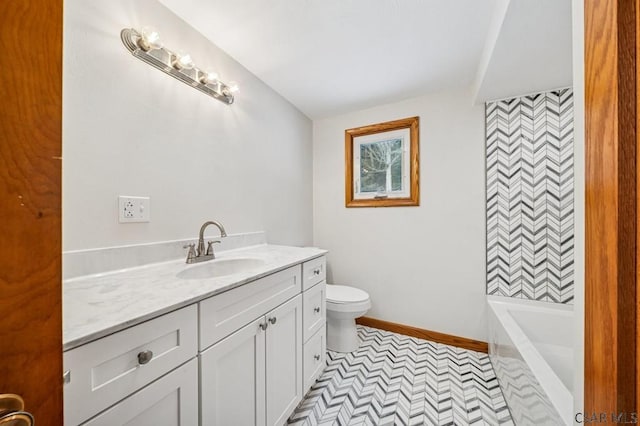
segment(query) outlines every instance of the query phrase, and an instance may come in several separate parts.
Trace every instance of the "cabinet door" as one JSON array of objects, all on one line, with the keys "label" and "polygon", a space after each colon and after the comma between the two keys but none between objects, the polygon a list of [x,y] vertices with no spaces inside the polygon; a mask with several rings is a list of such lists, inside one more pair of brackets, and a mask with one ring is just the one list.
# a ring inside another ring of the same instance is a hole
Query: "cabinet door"
[{"label": "cabinet door", "polygon": [[262,426],[265,422],[265,333],[261,328],[266,320],[262,317],[227,337],[202,353],[200,357],[201,391],[201,412],[202,426],[257,425]]},{"label": "cabinet door", "polygon": [[302,386],[303,382],[302,373],[302,301],[300,295],[269,312],[266,317],[268,325],[266,336],[266,401],[267,425],[283,425],[302,398]]},{"label": "cabinet door", "polygon": [[84,424],[84,426],[108,426],[119,425],[142,426],[192,426],[198,424],[198,370],[197,361],[195,358],[184,365],[171,372],[112,407]]}]

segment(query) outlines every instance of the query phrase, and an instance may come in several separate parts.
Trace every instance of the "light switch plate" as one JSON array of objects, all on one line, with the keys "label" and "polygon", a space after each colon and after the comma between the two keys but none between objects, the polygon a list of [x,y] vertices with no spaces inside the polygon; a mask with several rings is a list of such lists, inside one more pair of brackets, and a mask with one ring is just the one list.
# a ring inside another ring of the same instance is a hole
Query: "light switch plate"
[{"label": "light switch plate", "polygon": [[128,196],[119,196],[119,223],[144,222],[150,222],[150,197]]}]

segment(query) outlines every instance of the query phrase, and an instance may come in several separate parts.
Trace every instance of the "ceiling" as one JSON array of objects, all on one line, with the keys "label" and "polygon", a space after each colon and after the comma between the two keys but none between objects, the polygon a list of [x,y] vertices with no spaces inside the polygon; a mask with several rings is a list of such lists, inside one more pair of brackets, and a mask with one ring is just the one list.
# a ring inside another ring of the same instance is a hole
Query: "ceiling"
[{"label": "ceiling", "polygon": [[[538,1],[522,0],[226,0],[159,0],[165,5],[297,107],[310,118],[315,119],[366,108],[438,91],[476,88],[476,95],[486,95],[488,85],[494,84],[490,73],[505,65],[512,71],[518,67],[506,60],[492,62],[492,54],[518,48],[524,35],[511,32],[509,38],[500,38],[499,34],[510,16],[511,3],[527,3],[536,7]],[[570,4],[570,0],[539,0],[545,3],[557,2]],[[516,33],[519,23],[510,23]],[[512,15],[522,18],[522,13]]]},{"label": "ceiling", "polygon": [[476,85],[476,102],[483,102],[572,86],[572,21],[570,0],[512,0],[500,3],[492,27],[495,32],[495,37],[490,35],[485,46],[484,59],[479,67]]}]

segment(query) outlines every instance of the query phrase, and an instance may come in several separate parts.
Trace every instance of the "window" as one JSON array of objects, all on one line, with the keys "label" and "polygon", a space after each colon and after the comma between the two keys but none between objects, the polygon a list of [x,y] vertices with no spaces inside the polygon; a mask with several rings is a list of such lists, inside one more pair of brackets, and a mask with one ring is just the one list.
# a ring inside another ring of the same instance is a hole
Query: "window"
[{"label": "window", "polygon": [[419,205],[418,194],[418,117],[405,119],[345,130],[346,172],[346,207],[411,206]]}]

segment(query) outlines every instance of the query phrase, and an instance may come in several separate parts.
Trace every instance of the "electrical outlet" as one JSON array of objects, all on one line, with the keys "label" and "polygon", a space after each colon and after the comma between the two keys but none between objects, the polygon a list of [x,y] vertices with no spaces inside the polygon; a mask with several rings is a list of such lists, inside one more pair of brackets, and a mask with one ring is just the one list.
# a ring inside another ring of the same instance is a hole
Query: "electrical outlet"
[{"label": "electrical outlet", "polygon": [[123,218],[126,219],[130,219],[134,218],[135,214],[134,211],[135,205],[131,200],[127,200],[124,202],[123,209]]},{"label": "electrical outlet", "polygon": [[150,197],[124,196],[119,196],[119,223],[144,222],[150,222]]}]

